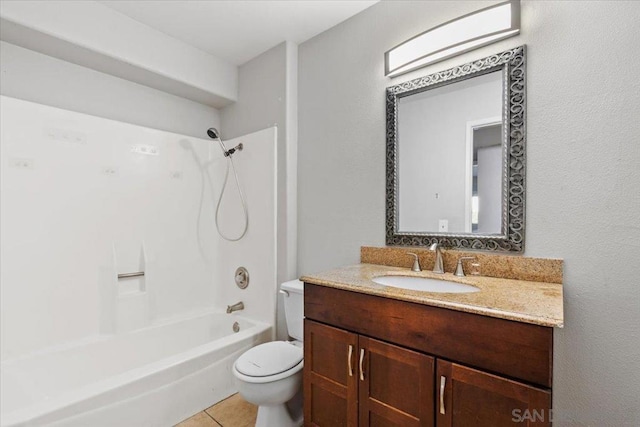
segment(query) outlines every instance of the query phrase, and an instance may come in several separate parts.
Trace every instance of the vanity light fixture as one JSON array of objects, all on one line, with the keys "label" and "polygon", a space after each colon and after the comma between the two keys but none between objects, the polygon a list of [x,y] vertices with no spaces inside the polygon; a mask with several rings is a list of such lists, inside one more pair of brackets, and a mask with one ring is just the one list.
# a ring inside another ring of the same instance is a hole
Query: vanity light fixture
[{"label": "vanity light fixture", "polygon": [[385,53],[385,76],[393,77],[416,69],[489,44],[519,34],[520,30],[520,0],[510,0],[505,2],[482,9],[453,20],[426,31],[404,42]]}]

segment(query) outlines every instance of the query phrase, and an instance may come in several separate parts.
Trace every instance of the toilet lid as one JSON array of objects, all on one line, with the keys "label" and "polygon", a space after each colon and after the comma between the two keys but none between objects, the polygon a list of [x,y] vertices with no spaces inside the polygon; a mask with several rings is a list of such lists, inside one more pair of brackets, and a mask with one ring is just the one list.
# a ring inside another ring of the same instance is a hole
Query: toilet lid
[{"label": "toilet lid", "polygon": [[303,359],[303,351],[301,348],[284,341],[276,341],[259,345],[248,350],[238,358],[235,364],[237,371],[244,375],[256,377],[262,377],[274,375],[284,372],[298,365]]}]

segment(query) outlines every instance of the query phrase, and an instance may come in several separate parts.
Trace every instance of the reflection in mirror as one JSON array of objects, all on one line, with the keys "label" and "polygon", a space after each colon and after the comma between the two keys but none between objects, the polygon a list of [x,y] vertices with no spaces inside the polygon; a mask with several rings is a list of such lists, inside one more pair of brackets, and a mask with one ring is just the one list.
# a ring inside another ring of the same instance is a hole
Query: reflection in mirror
[{"label": "reflection in mirror", "polygon": [[416,94],[398,98],[398,198],[399,232],[499,233],[501,225],[501,193],[502,149],[501,125],[502,117],[502,73],[498,71]]},{"label": "reflection in mirror", "polygon": [[501,222],[501,203],[502,185],[501,180],[502,164],[501,123],[492,122],[479,124],[471,130],[473,153],[471,195],[471,229],[466,228],[464,232],[469,232],[485,234],[500,234]]},{"label": "reflection in mirror", "polygon": [[525,47],[521,46],[476,61],[392,86],[387,88],[387,201],[386,240],[388,245],[405,245],[428,246],[437,242],[444,246],[471,249],[521,252],[524,248],[525,128]]}]

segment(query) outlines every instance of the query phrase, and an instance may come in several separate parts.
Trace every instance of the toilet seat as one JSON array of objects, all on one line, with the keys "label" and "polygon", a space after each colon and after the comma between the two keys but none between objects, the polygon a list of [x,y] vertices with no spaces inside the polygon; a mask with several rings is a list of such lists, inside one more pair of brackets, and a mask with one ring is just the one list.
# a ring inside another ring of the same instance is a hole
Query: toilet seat
[{"label": "toilet seat", "polygon": [[233,366],[234,374],[241,380],[252,383],[261,383],[272,382],[293,375],[301,370],[303,365],[303,350],[298,346],[288,342],[282,341],[275,341],[256,346],[248,350],[237,359]]}]

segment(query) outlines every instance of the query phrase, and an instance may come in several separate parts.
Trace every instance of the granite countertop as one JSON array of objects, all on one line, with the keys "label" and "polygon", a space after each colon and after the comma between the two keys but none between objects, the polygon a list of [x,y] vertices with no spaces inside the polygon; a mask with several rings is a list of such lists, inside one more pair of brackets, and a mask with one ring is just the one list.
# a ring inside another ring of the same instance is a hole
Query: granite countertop
[{"label": "granite countertop", "polygon": [[[372,264],[357,264],[320,273],[302,276],[300,280],[314,284],[405,301],[472,313],[521,322],[550,327],[563,327],[563,293],[561,284],[477,276],[457,277],[451,273],[437,274],[430,271],[414,272],[411,269]],[[476,286],[481,291],[470,293],[438,293],[410,290],[377,284],[371,279],[385,275],[399,275],[439,279]]]}]

